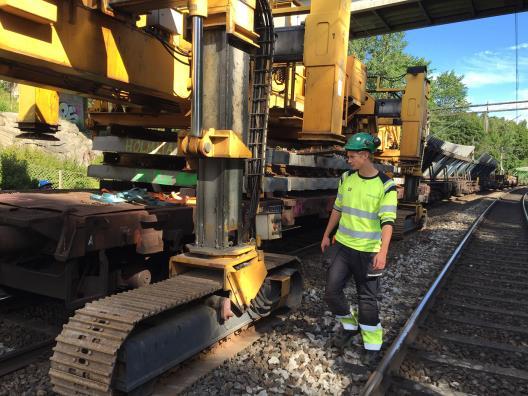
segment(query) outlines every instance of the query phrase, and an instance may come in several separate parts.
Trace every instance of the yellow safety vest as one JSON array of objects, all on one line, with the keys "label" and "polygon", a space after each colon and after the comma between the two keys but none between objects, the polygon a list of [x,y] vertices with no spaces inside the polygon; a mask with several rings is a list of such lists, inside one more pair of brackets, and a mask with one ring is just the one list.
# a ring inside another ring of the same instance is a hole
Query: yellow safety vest
[{"label": "yellow safety vest", "polygon": [[386,224],[393,224],[396,218],[397,202],[397,193],[394,181],[380,171],[376,176],[368,178],[360,176],[358,172],[346,172],[342,177],[339,185],[338,194],[334,205],[334,209],[341,212],[341,216],[337,233],[335,237],[337,241],[344,245],[359,251],[368,252],[379,252],[381,245],[381,227]]}]

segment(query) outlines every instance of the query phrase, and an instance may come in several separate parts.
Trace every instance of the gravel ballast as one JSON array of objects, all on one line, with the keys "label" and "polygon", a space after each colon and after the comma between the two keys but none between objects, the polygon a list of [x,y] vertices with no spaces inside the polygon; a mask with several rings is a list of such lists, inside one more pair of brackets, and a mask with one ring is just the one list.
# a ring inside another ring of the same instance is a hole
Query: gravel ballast
[{"label": "gravel ballast", "polygon": [[[364,367],[360,361],[361,345],[343,352],[330,346],[330,341],[339,327],[323,302],[325,273],[319,252],[315,250],[310,254],[304,255],[305,289],[301,308],[273,330],[254,343],[251,347],[199,381],[186,391],[187,395],[243,394],[269,395],[282,394],[290,395],[297,394],[315,395],[328,394],[358,394],[373,367]],[[381,320],[386,333],[385,340],[387,346],[394,339],[461,238],[478,215],[490,204],[489,200],[467,198],[437,206],[429,210],[429,221],[426,229],[407,236],[405,240],[393,242],[389,254],[389,268],[384,276],[382,289]],[[351,283],[345,291],[351,303],[355,303],[355,287]]]}]

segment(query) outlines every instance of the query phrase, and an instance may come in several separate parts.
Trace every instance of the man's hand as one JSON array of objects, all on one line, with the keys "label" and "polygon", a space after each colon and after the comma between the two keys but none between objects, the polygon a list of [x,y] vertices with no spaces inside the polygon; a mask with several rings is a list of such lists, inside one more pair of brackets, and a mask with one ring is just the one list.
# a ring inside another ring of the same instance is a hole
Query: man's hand
[{"label": "man's hand", "polygon": [[385,268],[386,264],[387,253],[383,252],[379,252],[374,256],[373,261],[373,269],[376,270],[382,270]]},{"label": "man's hand", "polygon": [[325,249],[329,247],[331,243],[330,242],[330,238],[328,236],[324,235],[322,239],[321,246],[321,250],[324,254]]}]

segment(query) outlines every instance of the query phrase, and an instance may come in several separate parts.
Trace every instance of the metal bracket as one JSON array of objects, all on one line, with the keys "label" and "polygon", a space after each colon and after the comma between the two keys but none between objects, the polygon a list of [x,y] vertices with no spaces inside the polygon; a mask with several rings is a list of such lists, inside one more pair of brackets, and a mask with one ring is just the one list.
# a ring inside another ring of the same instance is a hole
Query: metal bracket
[{"label": "metal bracket", "polygon": [[251,152],[243,142],[236,132],[229,130],[217,130],[211,128],[204,132],[202,137],[198,137],[187,135],[180,135],[178,142],[178,152],[191,157],[196,157],[196,156],[212,158],[236,158],[245,159],[253,157]]},{"label": "metal bracket", "polygon": [[223,271],[224,286],[224,290],[230,292],[230,298],[233,303],[241,309],[248,308],[258,292],[267,275],[267,270],[264,261],[264,255],[253,245],[234,253],[230,250],[226,250],[225,255],[214,255],[191,253],[185,253],[172,257],[170,261],[170,267],[171,277],[180,274],[190,269],[202,268],[214,271]]}]

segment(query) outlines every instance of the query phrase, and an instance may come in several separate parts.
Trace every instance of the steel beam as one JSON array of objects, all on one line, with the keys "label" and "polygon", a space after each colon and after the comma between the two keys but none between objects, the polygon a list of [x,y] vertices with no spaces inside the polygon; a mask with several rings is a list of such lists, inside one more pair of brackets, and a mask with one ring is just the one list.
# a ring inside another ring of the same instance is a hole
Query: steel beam
[{"label": "steel beam", "polygon": [[90,112],[90,118],[97,124],[105,126],[113,125],[128,126],[132,127],[139,126],[147,128],[176,128],[181,129],[188,128],[190,124],[190,118],[182,114],[166,113],[161,113],[157,114],[151,113],[122,113],[100,112]]},{"label": "steel beam", "polygon": [[373,10],[370,12],[375,15],[377,19],[378,19],[382,22],[386,29],[391,29],[391,27],[387,22],[380,14],[377,10]]},{"label": "steel beam", "polygon": [[189,108],[187,82],[189,67],[175,60],[153,36],[149,35],[132,25],[100,12],[82,6],[73,2],[57,1],[57,22],[52,24],[38,24],[29,19],[0,11],[0,77],[43,87],[71,91],[116,102],[123,102],[147,105],[154,103],[159,108],[181,113]]},{"label": "steel beam", "polygon": [[425,8],[425,7],[422,2],[423,1],[418,1],[418,5],[426,19],[429,24],[432,24],[433,22],[429,14]]},{"label": "steel beam", "polygon": [[468,0],[468,3],[470,11],[472,17],[474,17],[476,16],[476,12],[474,2],[473,0]]},{"label": "steel beam", "polygon": [[172,8],[186,8],[188,1],[186,0],[109,0],[109,5],[113,10],[129,13],[135,14],[139,14],[147,12],[155,9]]}]

